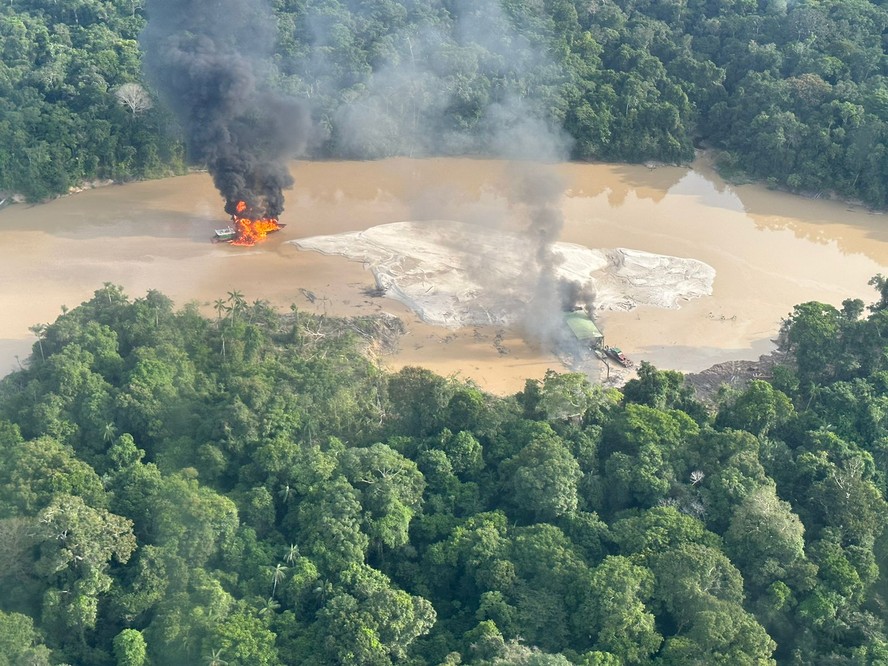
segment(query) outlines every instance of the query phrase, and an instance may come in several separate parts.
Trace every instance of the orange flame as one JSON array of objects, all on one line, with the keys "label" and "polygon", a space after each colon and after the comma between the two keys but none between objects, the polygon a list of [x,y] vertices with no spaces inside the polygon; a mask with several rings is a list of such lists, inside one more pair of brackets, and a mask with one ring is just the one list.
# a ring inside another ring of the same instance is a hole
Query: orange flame
[{"label": "orange flame", "polygon": [[236,235],[235,239],[230,243],[233,245],[246,246],[251,246],[265,238],[267,234],[278,230],[284,227],[274,218],[260,218],[254,219],[247,216],[240,215],[248,210],[246,202],[239,201],[236,206],[236,212],[232,217],[232,222]]}]

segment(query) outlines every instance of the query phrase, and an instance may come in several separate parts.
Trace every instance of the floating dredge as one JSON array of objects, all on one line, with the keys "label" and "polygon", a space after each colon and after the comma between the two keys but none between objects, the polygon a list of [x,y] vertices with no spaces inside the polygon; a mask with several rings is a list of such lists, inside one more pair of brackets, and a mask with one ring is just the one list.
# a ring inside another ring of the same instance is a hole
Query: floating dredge
[{"label": "floating dredge", "polygon": [[634,362],[625,355],[620,348],[603,344],[603,335],[589,315],[578,305],[574,310],[564,315],[564,321],[577,340],[586,345],[601,358],[607,357],[615,361],[624,367],[629,368],[634,367]]}]

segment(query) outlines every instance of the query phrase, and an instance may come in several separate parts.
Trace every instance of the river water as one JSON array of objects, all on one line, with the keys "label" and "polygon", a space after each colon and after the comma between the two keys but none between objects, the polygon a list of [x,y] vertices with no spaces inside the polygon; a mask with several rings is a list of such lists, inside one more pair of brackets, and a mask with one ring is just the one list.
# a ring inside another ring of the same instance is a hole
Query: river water
[{"label": "river water", "polygon": [[[556,358],[522,340],[520,331],[448,330],[425,325],[396,301],[364,295],[374,278],[363,265],[342,258],[300,251],[287,241],[306,236],[353,231],[395,221],[449,219],[482,223],[508,218],[512,211],[508,165],[500,161],[465,159],[396,159],[373,162],[300,162],[292,165],[296,182],[281,220],[288,227],[251,249],[209,243],[214,228],[226,225],[222,202],[206,173],[95,189],[36,206],[14,205],[0,211],[0,372],[8,372],[24,362],[35,340],[27,327],[55,320],[62,306],[75,307],[108,282],[121,285],[131,298],[156,288],[180,305],[197,300],[212,316],[211,303],[237,289],[248,301],[266,299],[285,310],[290,305],[334,315],[355,315],[386,311],[402,317],[409,328],[398,353],[382,360],[393,369],[410,364],[422,365],[442,374],[470,378],[487,390],[503,394],[520,390],[526,378],[540,378],[548,368],[563,370]],[[888,217],[845,203],[801,198],[754,185],[728,186],[702,160],[690,168],[587,164],[556,165],[564,181],[562,240],[597,248],[623,247],[701,260],[716,268],[713,296],[687,302],[674,311],[643,307],[631,311],[603,313],[599,319],[608,343],[618,345],[635,361],[648,360],[660,368],[695,372],[721,361],[753,359],[771,350],[781,321],[797,303],[815,299],[836,305],[846,298],[876,299],[866,281],[878,272],[888,273]]]}]

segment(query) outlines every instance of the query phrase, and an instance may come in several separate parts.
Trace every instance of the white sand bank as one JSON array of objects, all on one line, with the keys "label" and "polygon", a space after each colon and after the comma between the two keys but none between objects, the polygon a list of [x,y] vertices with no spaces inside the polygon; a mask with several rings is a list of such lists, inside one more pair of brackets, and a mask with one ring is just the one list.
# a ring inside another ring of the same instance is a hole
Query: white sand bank
[{"label": "white sand bank", "polygon": [[[407,222],[379,225],[363,231],[303,238],[291,242],[301,249],[342,256],[362,262],[373,272],[378,286],[385,289],[386,295],[405,304],[427,323],[454,328],[482,325],[509,326],[517,322],[534,292],[538,271],[534,258],[536,250],[526,236],[449,221]],[[594,306],[600,310],[627,310],[643,305],[676,309],[683,300],[711,295],[716,271],[710,266],[694,259],[667,256],[629,249],[593,249],[570,243],[558,242],[551,247],[556,260],[556,277],[576,283],[585,291],[595,293]]]}]

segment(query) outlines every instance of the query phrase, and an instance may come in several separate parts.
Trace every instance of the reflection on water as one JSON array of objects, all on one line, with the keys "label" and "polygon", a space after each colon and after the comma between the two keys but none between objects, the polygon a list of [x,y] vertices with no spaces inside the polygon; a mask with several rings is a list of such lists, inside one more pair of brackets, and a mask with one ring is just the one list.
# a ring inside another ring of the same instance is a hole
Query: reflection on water
[{"label": "reflection on water", "polygon": [[746,211],[740,198],[732,188],[722,181],[714,179],[703,172],[688,170],[682,178],[668,190],[668,195],[684,195],[697,197],[701,206],[721,208],[741,213]]},{"label": "reflection on water", "polygon": [[[820,202],[820,206],[803,205],[804,209],[815,207],[818,215],[813,218],[803,218],[750,212],[750,216],[759,230],[786,230],[792,232],[797,238],[824,245],[834,245],[843,254],[862,254],[881,264],[888,262],[888,219],[881,213],[876,213],[863,208],[838,202]],[[834,216],[823,215],[823,209],[833,209]],[[804,210],[800,210],[800,214],[804,214]]]},{"label": "reflection on water", "polygon": [[[846,255],[861,254],[881,264],[888,263],[888,217],[882,212],[872,210],[860,204],[827,198],[811,198],[793,195],[752,184],[728,185],[715,173],[708,160],[701,160],[695,167],[694,174],[706,178],[719,193],[726,189],[732,193],[747,216],[759,230],[787,230],[797,238],[819,244],[834,245],[839,252]],[[713,199],[710,205],[720,205]]]},{"label": "reflection on water", "polygon": [[[38,206],[10,206],[0,211],[0,285],[0,341],[0,371],[16,368],[15,354],[26,357],[34,340],[27,327],[55,319],[62,304],[72,307],[88,298],[105,282],[120,283],[132,298],[157,288],[182,305],[193,300],[207,304],[236,288],[249,300],[264,298],[284,309],[291,303],[336,315],[367,314],[385,310],[406,318],[411,331],[393,365],[422,362],[445,374],[459,372],[501,392],[521,389],[525,376],[539,377],[558,361],[521,341],[519,332],[507,332],[508,355],[495,346],[496,330],[450,336],[425,326],[391,300],[366,298],[361,291],[374,280],[360,264],[298,251],[284,241],[306,236],[354,231],[393,221],[448,219],[495,228],[510,226],[520,207],[508,199],[510,171],[504,162],[475,159],[393,159],[376,162],[303,162],[292,165],[296,183],[281,219],[288,228],[252,250],[210,244],[213,229],[226,222],[220,198],[206,173],[99,189]],[[756,357],[768,349],[781,321],[796,303],[815,299],[839,305],[848,296],[870,302],[876,297],[866,281],[877,272],[888,273],[888,219],[853,205],[797,197],[752,185],[727,185],[703,162],[693,168],[594,164],[557,165],[565,181],[563,240],[595,248],[623,247],[701,260],[717,269],[713,295],[668,311],[646,308],[599,317],[608,342],[619,346],[637,360],[649,360],[661,367],[697,371],[715,362]],[[315,305],[303,299],[300,286],[319,296]]]}]

